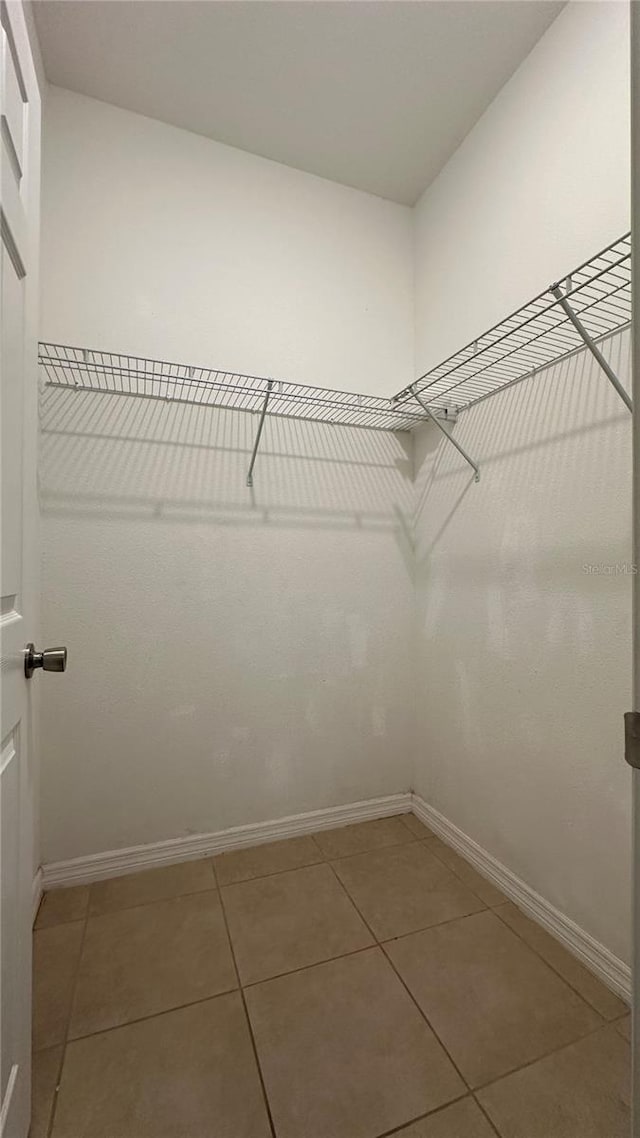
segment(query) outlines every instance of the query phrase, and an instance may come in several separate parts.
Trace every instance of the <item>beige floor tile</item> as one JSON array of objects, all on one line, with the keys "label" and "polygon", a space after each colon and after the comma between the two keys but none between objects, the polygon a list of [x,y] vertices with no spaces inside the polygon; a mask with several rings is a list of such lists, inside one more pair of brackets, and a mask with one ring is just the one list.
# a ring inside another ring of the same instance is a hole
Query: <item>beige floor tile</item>
[{"label": "beige floor tile", "polygon": [[216,888],[215,879],[210,858],[174,864],[97,882],[91,885],[89,911],[93,915],[123,909]]},{"label": "beige floor tile", "polygon": [[29,1138],[47,1138],[56,1089],[62,1054],[62,1045],[34,1053],[32,1068],[32,1107],[31,1126],[29,1132]]},{"label": "beige floor tile", "polygon": [[485,878],[458,853],[437,837],[433,837],[427,843],[428,850],[446,864],[449,869],[457,876],[491,908],[505,903],[507,897]]},{"label": "beige floor tile", "polygon": [[428,853],[424,843],[413,842],[407,845],[380,850],[348,858],[334,863],[335,869],[365,920],[380,940],[386,940],[483,909],[485,905],[471,892],[439,861]]},{"label": "beige floor tile", "polygon": [[248,984],[373,945],[374,939],[328,865],[322,864],[223,888],[222,893],[233,947],[242,983]]},{"label": "beige floor tile", "polygon": [[496,909],[497,915],[503,920],[537,952],[593,1007],[606,1019],[616,1019],[624,1014],[627,1005],[600,981],[553,937],[539,925],[527,917],[510,901]]},{"label": "beige floor tile", "polygon": [[318,832],[313,836],[325,857],[329,859],[336,859],[367,851],[414,841],[416,837],[407,829],[400,815]]},{"label": "beige floor tile", "polygon": [[306,836],[255,846],[224,853],[215,857],[214,862],[219,886],[226,885],[261,877],[314,864],[323,860],[323,856],[313,838]]},{"label": "beige floor tile", "polygon": [[71,1043],[67,1048],[53,1131],[54,1138],[260,1138],[268,1138],[271,1134],[240,994],[234,993]]},{"label": "beige floor tile", "polygon": [[89,897],[89,885],[82,885],[73,887],[50,890],[45,893],[40,904],[34,928],[42,928],[82,920],[86,917]]},{"label": "beige floor tile", "polygon": [[470,1086],[477,1087],[578,1038],[603,1023],[599,1016],[491,912],[483,912],[387,944],[387,952]]},{"label": "beige floor tile", "polygon": [[33,936],[33,1048],[37,1050],[50,1047],[58,1043],[64,1042],[84,929],[84,922],[75,922],[36,930]]},{"label": "beige floor tile", "polygon": [[432,838],[434,835],[430,829],[412,813],[408,813],[402,816],[402,820],[416,838],[423,839]]},{"label": "beige floor tile", "polygon": [[373,1138],[463,1094],[465,1088],[446,1055],[381,952],[375,948],[248,988],[245,995],[278,1138]]},{"label": "beige floor tile", "polygon": [[631,1015],[627,1015],[615,1023],[615,1025],[618,1031],[628,1042],[631,1038]]},{"label": "beige floor tile", "polygon": [[468,1097],[396,1132],[392,1138],[495,1138],[495,1132],[474,1100]]},{"label": "beige floor tile", "polygon": [[504,1138],[628,1138],[630,1123],[630,1048],[612,1026],[608,1027],[507,1077],[478,1093],[478,1097]]},{"label": "beige floor tile", "polygon": [[85,1035],[213,996],[236,987],[237,983],[220,902],[217,891],[209,891],[89,918],[77,982],[69,1038]]}]

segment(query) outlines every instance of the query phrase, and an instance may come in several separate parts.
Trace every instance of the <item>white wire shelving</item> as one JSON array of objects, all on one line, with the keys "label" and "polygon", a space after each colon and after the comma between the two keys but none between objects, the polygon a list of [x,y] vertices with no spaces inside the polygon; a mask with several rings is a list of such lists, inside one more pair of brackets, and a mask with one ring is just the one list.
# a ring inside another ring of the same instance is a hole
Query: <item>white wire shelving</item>
[{"label": "white wire shelving", "polygon": [[409,430],[425,417],[417,407],[396,407],[388,398],[335,390],[258,376],[174,363],[110,352],[48,343],[39,343],[39,361],[49,385],[194,404],[254,413],[261,412],[265,398],[269,395],[268,415],[371,429],[392,430]]},{"label": "white wire shelving", "polygon": [[266,415],[351,427],[388,431],[407,431],[426,418],[420,408],[395,406],[388,398],[322,388],[265,377],[205,368],[92,349],[46,343],[39,345],[39,361],[49,386],[161,400],[260,414],[247,477],[247,486],[253,486],[253,472]]},{"label": "white wire shelving", "polygon": [[594,356],[630,411],[632,401],[598,347],[598,342],[631,323],[631,244],[628,233],[515,312],[389,399],[382,397],[311,386],[278,379],[162,361],[106,351],[41,342],[38,357],[48,386],[178,402],[259,414],[259,421],[246,484],[250,485],[265,418],[273,416],[385,431],[407,431],[431,419],[473,468],[478,481],[480,469],[450,432],[458,413],[586,347]]},{"label": "white wire shelving", "polygon": [[398,393],[393,400],[396,406],[406,405],[418,395],[435,410],[454,407],[459,412],[513,384],[557,363],[586,346],[590,348],[604,337],[627,326],[631,320],[631,234],[626,234],[525,305],[435,367]]}]

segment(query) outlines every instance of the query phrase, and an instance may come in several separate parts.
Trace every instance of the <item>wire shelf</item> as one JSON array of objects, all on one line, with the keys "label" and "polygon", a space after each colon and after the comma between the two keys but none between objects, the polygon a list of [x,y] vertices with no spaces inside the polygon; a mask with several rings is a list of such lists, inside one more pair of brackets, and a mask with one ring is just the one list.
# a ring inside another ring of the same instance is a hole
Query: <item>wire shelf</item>
[{"label": "wire shelf", "polygon": [[631,234],[626,234],[520,309],[390,399],[238,373],[191,366],[78,347],[40,343],[39,360],[49,386],[178,402],[260,414],[246,485],[253,486],[253,471],[266,415],[384,431],[407,431],[431,418],[474,471],[476,481],[481,477],[478,465],[451,433],[446,421],[455,422],[456,413],[587,347],[631,412],[631,398],[596,345],[601,339],[629,325],[631,318]]},{"label": "wire shelf", "polygon": [[566,300],[592,339],[596,341],[627,326],[631,319],[631,234],[627,234],[566,276],[561,298],[553,293],[554,285],[397,394],[393,401],[399,406],[412,399],[415,391],[434,409],[441,411],[447,408],[465,409],[495,393],[584,348],[585,342],[562,306],[561,299]]},{"label": "wire shelf", "polygon": [[268,415],[386,431],[407,431],[427,418],[420,409],[397,407],[387,398],[333,390],[261,377],[166,362],[103,351],[45,343],[39,343],[39,360],[48,385],[90,391],[158,399],[254,413],[262,411],[266,397],[269,392]]}]

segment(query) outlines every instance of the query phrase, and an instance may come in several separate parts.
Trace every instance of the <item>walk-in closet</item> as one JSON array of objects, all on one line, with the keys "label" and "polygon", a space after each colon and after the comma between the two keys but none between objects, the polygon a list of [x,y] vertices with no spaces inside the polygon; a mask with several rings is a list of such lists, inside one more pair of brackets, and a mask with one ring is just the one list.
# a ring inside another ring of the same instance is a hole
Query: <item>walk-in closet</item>
[{"label": "walk-in closet", "polygon": [[639,529],[633,379],[636,231],[632,187],[640,19],[627,0],[32,0],[2,4],[2,593],[1,888],[2,912],[2,1138],[613,1138],[640,1138],[631,1038],[634,966],[633,782],[640,759],[640,667],[633,673]]}]

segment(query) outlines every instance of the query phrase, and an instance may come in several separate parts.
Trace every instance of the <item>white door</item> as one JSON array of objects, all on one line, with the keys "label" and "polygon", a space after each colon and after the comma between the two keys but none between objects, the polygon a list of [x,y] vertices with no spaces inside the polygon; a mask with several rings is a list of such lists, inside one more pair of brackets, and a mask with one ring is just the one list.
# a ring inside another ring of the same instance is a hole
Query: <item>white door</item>
[{"label": "white door", "polygon": [[31,959],[32,883],[36,861],[34,833],[34,683],[24,678],[24,644],[36,638],[37,570],[38,561],[36,479],[37,443],[37,313],[39,217],[40,97],[22,7],[16,0],[1,4],[0,209],[1,218],[0,367],[0,525],[1,547],[0,570],[0,859],[0,1138],[27,1138],[30,1113]]}]

